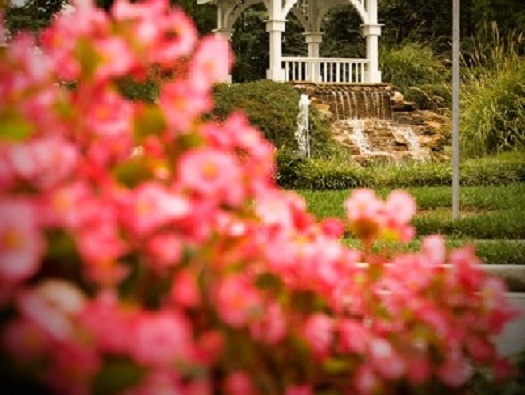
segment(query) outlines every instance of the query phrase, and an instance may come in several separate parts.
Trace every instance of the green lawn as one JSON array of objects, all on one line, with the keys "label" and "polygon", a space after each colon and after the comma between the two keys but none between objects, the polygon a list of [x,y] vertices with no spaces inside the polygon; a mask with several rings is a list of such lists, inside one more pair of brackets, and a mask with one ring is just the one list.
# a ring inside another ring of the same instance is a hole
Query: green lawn
[{"label": "green lawn", "polygon": [[[432,234],[442,234],[446,236],[448,245],[451,248],[467,244],[474,244],[480,257],[487,263],[502,264],[525,264],[525,194],[525,183],[518,183],[505,186],[460,187],[461,216],[460,220],[452,220],[451,208],[451,187],[415,187],[406,189],[415,197],[418,207],[418,212],[413,222],[419,238],[407,246],[395,245],[396,249],[417,249],[422,236]],[[349,195],[350,191],[313,191],[301,190],[297,192],[305,197],[311,212],[319,219],[329,217],[344,218],[343,202]],[[351,234],[346,234],[345,243],[356,246],[357,241],[353,239]],[[386,196],[393,189],[381,189],[376,192],[382,196]]]}]

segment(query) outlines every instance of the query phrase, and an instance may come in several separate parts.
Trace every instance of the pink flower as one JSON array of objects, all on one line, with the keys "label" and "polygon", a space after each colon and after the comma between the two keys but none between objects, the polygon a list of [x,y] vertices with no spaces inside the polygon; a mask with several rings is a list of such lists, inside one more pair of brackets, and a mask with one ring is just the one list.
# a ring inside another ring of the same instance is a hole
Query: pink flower
[{"label": "pink flower", "polygon": [[78,162],[78,152],[75,146],[68,142],[60,138],[55,138],[43,138],[13,145],[7,149],[6,156],[7,165],[12,169],[14,175],[25,181],[46,189],[54,186],[71,176]]},{"label": "pink flower", "polygon": [[501,381],[507,380],[516,376],[517,370],[515,366],[507,360],[499,358],[498,357],[494,364],[493,371],[496,380]]},{"label": "pink flower", "polygon": [[243,184],[243,175],[237,160],[232,154],[205,148],[187,151],[179,160],[177,171],[179,184],[183,188],[196,193],[201,196],[230,205],[238,205],[244,197]]},{"label": "pink flower", "polygon": [[427,262],[431,265],[441,265],[445,263],[446,252],[445,245],[445,241],[443,237],[438,235],[434,235],[432,236],[428,236],[423,239],[422,246],[422,251],[425,257]]},{"label": "pink flower", "polygon": [[253,286],[251,286],[247,280],[240,276],[229,276],[220,282],[217,291],[217,303],[218,313],[221,319],[228,324],[236,328],[242,327],[249,321],[259,316],[263,312],[261,296]]},{"label": "pink flower", "polygon": [[121,214],[132,231],[138,235],[143,236],[152,232],[175,221],[183,219],[190,213],[190,204],[188,200],[179,194],[171,191],[159,184],[152,182],[146,182],[135,188],[128,201],[124,206]]},{"label": "pink flower", "polygon": [[198,340],[196,345],[197,351],[197,356],[199,361],[204,364],[210,365],[216,362],[219,357],[220,357],[225,345],[224,335],[219,330],[213,330],[204,333]]},{"label": "pink flower", "polygon": [[449,255],[449,263],[453,266],[450,271],[451,276],[453,276],[454,281],[457,281],[459,285],[469,290],[478,290],[486,276],[479,265],[481,262],[474,252],[474,246],[466,246],[461,248],[453,250]]},{"label": "pink flower", "polygon": [[62,342],[59,347],[55,347],[51,355],[51,365],[45,375],[45,381],[55,393],[60,393],[74,395],[89,395],[91,392],[91,383],[93,378],[100,367],[102,362],[99,355],[90,346],[77,342]]},{"label": "pink flower", "polygon": [[162,311],[157,313],[143,313],[135,317],[133,326],[130,335],[132,340],[130,352],[135,361],[141,364],[166,367],[174,363],[187,361],[192,353],[192,343],[191,328],[186,318],[179,313]]},{"label": "pink flower", "polygon": [[[83,225],[92,215],[90,208],[94,206],[92,192],[88,183],[81,181],[75,181],[75,182],[61,186],[50,191],[44,197],[42,207],[42,212],[43,222],[48,226],[58,226],[70,229],[76,229]],[[82,206],[82,210],[77,209]]]},{"label": "pink flower", "polygon": [[111,12],[114,18],[119,21],[149,19],[161,18],[169,10],[169,3],[165,0],[148,0],[138,3],[132,3],[127,0],[116,0],[112,7]]},{"label": "pink flower", "polygon": [[159,20],[156,20],[156,24],[164,32],[164,39],[157,42],[151,49],[151,62],[156,63],[169,68],[177,64],[181,57],[189,55],[194,48],[197,41],[197,32],[193,22],[184,12],[179,9],[175,9]]},{"label": "pink flower", "polygon": [[314,353],[315,357],[323,358],[329,355],[330,350],[334,336],[334,328],[335,330],[334,320],[325,314],[317,313],[310,316],[305,323],[302,332],[302,334]]},{"label": "pink flower", "polygon": [[232,57],[228,41],[213,36],[209,36],[202,39],[199,44],[197,50],[192,59],[190,67],[190,74],[189,78],[193,81],[193,85],[198,89],[207,90],[216,82],[223,82],[228,75],[232,61]]},{"label": "pink flower", "polygon": [[493,359],[496,354],[496,349],[493,343],[486,339],[480,336],[472,335],[465,340],[465,344],[470,355],[475,361],[482,362],[489,362]]},{"label": "pink flower", "polygon": [[367,349],[368,345],[371,341],[373,336],[370,330],[365,327],[362,322],[355,322],[351,320],[342,320],[338,324],[339,340],[341,348],[345,352],[364,354]]},{"label": "pink flower", "polygon": [[190,81],[184,80],[178,80],[164,85],[159,97],[159,104],[164,113],[167,122],[170,128],[178,133],[183,132],[187,132],[191,130],[198,116],[205,111],[209,110],[212,104],[209,92],[201,90],[200,88],[193,85]]},{"label": "pink flower", "polygon": [[101,221],[100,223],[90,227],[87,227],[75,233],[75,239],[80,256],[84,259],[87,276],[92,280],[105,285],[115,284],[121,280],[127,273],[127,269],[118,263],[118,259],[128,250],[128,245],[119,235],[119,233],[114,223]]},{"label": "pink flower", "polygon": [[362,189],[353,191],[349,199],[344,202],[347,218],[350,223],[350,227],[357,237],[364,240],[372,240],[378,235],[384,222],[384,203],[377,197],[373,191],[366,189]]},{"label": "pink flower", "polygon": [[378,237],[399,240],[403,242],[407,242],[411,240],[415,233],[413,228],[408,224],[415,213],[416,208],[414,199],[408,194],[402,191],[393,191],[384,203],[377,197],[373,191],[366,189],[362,189],[353,191],[352,195],[344,202],[351,230],[362,240],[368,245]]},{"label": "pink flower", "polygon": [[258,393],[255,389],[252,381],[250,377],[247,373],[240,371],[229,374],[227,377],[224,385],[226,394],[231,395],[255,395]]},{"label": "pink flower", "polygon": [[357,370],[355,375],[354,384],[357,390],[359,395],[377,394],[382,392],[383,386],[381,379],[377,376],[373,370],[370,365],[361,365]]},{"label": "pink flower", "polygon": [[186,271],[181,271],[176,277],[170,293],[171,299],[177,306],[191,308],[198,307],[201,301],[200,291],[197,282],[196,276],[190,272]]},{"label": "pink flower", "polygon": [[367,219],[380,218],[383,212],[384,206],[383,202],[379,199],[377,197],[374,191],[366,189],[361,189],[359,190],[354,190],[349,198],[344,203],[348,220],[352,222],[358,221],[362,219]]},{"label": "pink flower", "polygon": [[437,373],[440,380],[447,385],[453,387],[458,387],[464,384],[471,376],[473,372],[473,369],[469,362],[460,355],[456,354],[448,354],[443,364],[438,368]]},{"label": "pink flower", "polygon": [[[96,102],[81,103],[87,107],[83,118],[86,126],[92,135],[102,139],[114,137],[120,140],[124,140],[131,149],[131,141],[130,143],[133,114],[133,105],[114,92],[106,88],[100,88],[93,91],[79,92],[80,95],[84,95],[96,97]],[[80,96],[79,101],[85,98]]]},{"label": "pink flower", "polygon": [[28,279],[37,273],[44,250],[44,240],[39,227],[36,208],[30,201],[21,198],[15,199],[0,199],[0,280],[7,282],[19,282]]},{"label": "pink flower", "polygon": [[406,365],[396,350],[394,350],[391,344],[384,339],[379,338],[375,338],[368,344],[369,358],[370,358],[369,363],[380,375],[389,380],[399,379],[405,372]]},{"label": "pink flower", "polygon": [[99,40],[94,43],[95,50],[100,58],[100,63],[97,69],[96,74],[97,79],[111,78],[125,75],[133,67],[135,59],[128,46],[123,39],[114,37]]},{"label": "pink flower", "polygon": [[181,258],[183,247],[179,236],[167,233],[168,234],[160,234],[152,236],[147,242],[146,251],[150,259],[150,264],[153,269],[162,274],[167,269],[178,264]]},{"label": "pink flower", "polygon": [[260,339],[268,344],[273,345],[279,343],[285,336],[287,332],[287,321],[284,313],[279,303],[275,302],[269,304],[263,317],[259,320],[252,323],[250,327],[252,336],[256,339]]},{"label": "pink flower", "polygon": [[75,339],[74,316],[82,311],[85,302],[84,297],[80,290],[70,283],[60,280],[47,280],[39,285],[38,287],[22,291],[17,298],[17,305],[23,316],[38,326],[42,331],[55,340],[64,341],[69,341]]},{"label": "pink flower", "polygon": [[409,223],[412,219],[416,212],[416,204],[414,199],[411,195],[404,191],[397,190],[391,192],[387,198],[386,203],[386,210],[388,215],[393,219],[395,223],[399,225],[403,225]]},{"label": "pink flower", "polygon": [[[121,395],[173,395],[188,394],[188,393],[181,383],[181,379],[173,369],[154,369],[139,383],[126,391]],[[199,393],[194,395],[200,395]],[[206,393],[202,394],[206,395]]]},{"label": "pink flower", "polygon": [[286,388],[285,395],[313,395],[313,390],[311,386],[309,385],[293,385],[295,386],[290,386]]},{"label": "pink flower", "polygon": [[424,356],[418,356],[411,358],[407,361],[407,374],[408,380],[412,383],[417,385],[427,381],[431,374],[431,368],[428,357]]},{"label": "pink flower", "polygon": [[50,337],[44,332],[34,323],[27,319],[20,319],[9,322],[3,329],[2,336],[2,346],[13,356],[24,362],[32,362],[42,357],[48,352],[51,345]]},{"label": "pink flower", "polygon": [[103,352],[114,353],[124,353],[128,351],[135,339],[130,332],[133,310],[126,311],[125,307],[120,304],[116,294],[112,291],[103,291],[92,299],[87,301],[83,309],[78,315],[78,321],[89,333],[93,338],[96,348]]},{"label": "pink flower", "polygon": [[506,296],[506,287],[504,281],[500,278],[492,277],[488,277],[482,287],[481,292],[484,304],[488,311],[487,313],[488,319],[488,329],[493,334],[499,334],[509,322],[520,315],[520,312],[514,307],[510,303]]},{"label": "pink flower", "polygon": [[344,224],[340,219],[336,218],[324,218],[320,223],[321,230],[323,234],[331,238],[338,239],[342,237],[344,233],[345,228]]}]

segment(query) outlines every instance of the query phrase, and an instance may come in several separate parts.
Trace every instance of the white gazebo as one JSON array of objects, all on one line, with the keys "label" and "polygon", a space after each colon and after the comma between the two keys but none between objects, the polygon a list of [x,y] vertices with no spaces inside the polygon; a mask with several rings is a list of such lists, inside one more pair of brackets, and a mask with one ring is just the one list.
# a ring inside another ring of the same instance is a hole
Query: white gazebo
[{"label": "white gazebo", "polygon": [[[381,33],[381,26],[378,22],[377,13],[377,0],[197,0],[198,4],[214,3],[218,9],[216,34],[230,40],[234,31],[233,26],[236,21],[246,9],[256,4],[263,3],[268,11],[268,18],[265,22],[267,31],[270,37],[269,43],[270,59],[267,71],[267,78],[275,81],[284,82],[292,81],[301,82],[362,83],[381,83],[381,73],[378,66],[378,40]],[[360,15],[362,22],[362,30],[366,43],[367,59],[323,58],[319,57],[323,34],[321,27],[323,18],[333,7],[352,4]],[[308,57],[290,57],[282,55],[282,35],[285,30],[286,20],[289,13],[293,13],[298,19],[304,28],[304,35],[308,48]]]}]

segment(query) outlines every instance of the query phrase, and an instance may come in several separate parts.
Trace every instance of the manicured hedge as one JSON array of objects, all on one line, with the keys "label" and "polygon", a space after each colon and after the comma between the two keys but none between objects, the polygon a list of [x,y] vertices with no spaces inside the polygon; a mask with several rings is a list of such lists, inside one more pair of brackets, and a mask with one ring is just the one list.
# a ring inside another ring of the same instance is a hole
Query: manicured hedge
[{"label": "manicured hedge", "polygon": [[[311,189],[315,190],[332,189],[349,189],[357,187],[379,188],[384,187],[402,188],[422,186],[450,186],[452,181],[452,168],[450,163],[441,162],[413,163],[394,165],[379,165],[368,167],[360,167],[350,162],[304,159],[292,159],[283,154],[279,161],[277,180],[282,187],[292,189]],[[525,181],[525,161],[512,161],[504,162],[481,160],[462,163],[460,171],[460,183],[464,186],[506,185]]]}]

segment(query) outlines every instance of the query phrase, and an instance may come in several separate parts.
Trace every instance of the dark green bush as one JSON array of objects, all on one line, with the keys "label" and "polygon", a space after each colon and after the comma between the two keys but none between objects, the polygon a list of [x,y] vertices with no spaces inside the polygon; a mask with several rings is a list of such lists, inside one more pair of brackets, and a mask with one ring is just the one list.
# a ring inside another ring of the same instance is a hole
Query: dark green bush
[{"label": "dark green bush", "polygon": [[137,101],[152,102],[156,100],[159,94],[159,85],[156,81],[152,80],[148,80],[141,82],[136,81],[131,78],[125,78],[117,81],[117,86],[122,95],[127,98],[131,100]]},{"label": "dark green bush", "polygon": [[[213,94],[215,103],[215,107],[211,114],[212,117],[223,119],[233,112],[239,110],[244,111],[252,124],[261,130],[267,139],[271,141],[278,149],[297,150],[297,144],[294,134],[297,128],[297,117],[299,109],[299,103],[300,93],[290,85],[264,80],[240,84],[220,84],[215,87]],[[312,157],[330,157],[337,149],[336,145],[331,138],[329,123],[322,120],[314,107],[310,106],[310,137]]]}]

